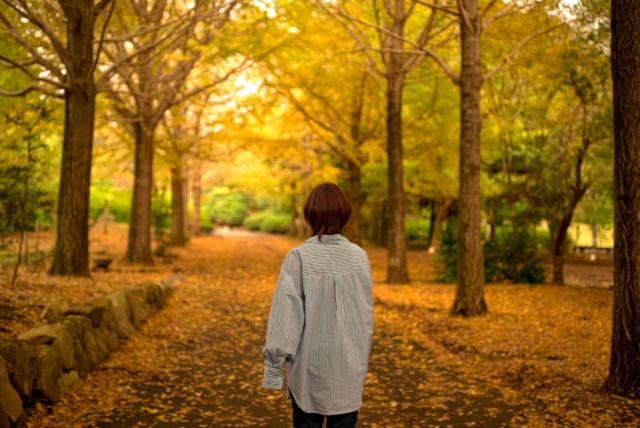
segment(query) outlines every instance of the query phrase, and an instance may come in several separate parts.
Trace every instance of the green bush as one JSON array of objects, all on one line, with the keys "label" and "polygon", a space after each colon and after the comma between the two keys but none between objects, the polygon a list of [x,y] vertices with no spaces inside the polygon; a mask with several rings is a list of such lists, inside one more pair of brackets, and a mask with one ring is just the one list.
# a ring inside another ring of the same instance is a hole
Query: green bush
[{"label": "green bush", "polygon": [[267,233],[286,233],[289,231],[290,223],[290,215],[272,211],[263,211],[249,216],[244,219],[243,226],[250,230],[260,230]]},{"label": "green bush", "polygon": [[250,215],[243,220],[243,226],[250,230],[260,230],[262,224],[266,218],[273,214],[267,211],[260,212]]},{"label": "green bush", "polygon": [[201,210],[200,221],[200,229],[205,232],[210,232],[214,230],[215,228],[213,224],[209,218],[204,210]]},{"label": "green bush", "polygon": [[[484,244],[485,272],[485,282],[489,283],[496,282],[510,282],[516,284],[537,284],[545,282],[545,270],[542,257],[538,255],[537,243],[529,228],[522,228],[500,227],[496,232],[492,240]],[[442,266],[442,270],[438,277],[438,281],[455,283],[457,279],[457,226],[455,220],[449,220],[442,234],[441,245],[438,255],[438,260]]]},{"label": "green bush", "polygon": [[246,197],[239,193],[232,193],[228,194],[214,194],[211,198],[205,205],[205,210],[208,217],[218,224],[225,224],[231,226],[240,226],[247,215],[248,208],[247,206],[248,202]]},{"label": "green bush", "polygon": [[429,235],[430,224],[430,220],[424,219],[410,218],[406,220],[405,225],[406,236],[409,241],[420,241],[427,240]]},{"label": "green bush", "polygon": [[286,214],[282,214],[274,213],[273,215],[267,216],[261,225],[260,230],[267,233],[287,233],[289,230],[290,220],[290,216]]},{"label": "green bush", "polygon": [[109,181],[105,180],[91,186],[90,191],[90,218],[95,219],[104,212],[105,200],[109,199],[109,213],[114,216],[115,221],[121,223],[130,223],[130,217],[132,196],[131,189],[113,187]]}]

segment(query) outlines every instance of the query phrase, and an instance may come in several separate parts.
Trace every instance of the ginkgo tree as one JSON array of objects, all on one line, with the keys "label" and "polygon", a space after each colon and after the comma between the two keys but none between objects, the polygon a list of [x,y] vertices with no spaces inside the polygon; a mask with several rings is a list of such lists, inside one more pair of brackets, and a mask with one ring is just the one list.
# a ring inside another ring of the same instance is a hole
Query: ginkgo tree
[{"label": "ginkgo tree", "polygon": [[[362,217],[361,166],[368,161],[365,144],[378,144],[384,135],[384,113],[382,107],[383,92],[376,81],[351,53],[345,51],[345,42],[353,44],[338,28],[333,28],[329,35],[326,23],[333,21],[319,16],[316,20],[297,22],[289,20],[298,36],[261,62],[266,71],[273,78],[270,84],[276,91],[297,113],[292,119],[305,123],[327,150],[345,168],[348,185],[348,195],[352,208],[352,215],[347,230],[350,239],[358,245],[362,245]],[[310,8],[303,2],[298,6]],[[313,51],[309,51],[308,46],[314,46]]]},{"label": "ginkgo tree", "polygon": [[[233,23],[245,28],[264,18],[263,14],[256,14],[247,19],[247,2],[236,0],[225,2],[210,2],[199,0],[189,3],[178,1],[157,1],[149,5],[147,1],[131,0],[116,7],[112,36],[105,43],[105,54],[116,65],[117,77],[101,82],[108,87],[108,93],[126,125],[132,128],[136,143],[135,160],[135,179],[132,208],[126,259],[135,262],[152,263],[151,248],[151,198],[154,145],[154,133],[167,110],[222,83],[235,73],[245,68],[250,61],[250,55],[236,56],[237,51],[225,48],[220,42],[223,38],[225,28]],[[209,72],[192,75],[198,63],[205,63]],[[133,49],[144,49],[144,53],[131,60],[124,61]],[[140,28],[132,33],[131,28]]]},{"label": "ginkgo tree", "polygon": [[[89,192],[92,160],[91,156],[93,143],[95,100],[98,90],[95,76],[106,32],[116,2],[111,0],[78,0],[37,3],[22,0],[4,0],[0,5],[0,30],[3,38],[12,42],[15,49],[0,53],[0,66],[21,73],[31,81],[25,86],[13,89],[5,88],[0,89],[0,96],[22,96],[33,91],[41,92],[44,96],[62,99],[65,104],[65,114],[62,161],[58,202],[58,215],[54,258],[50,273],[55,274],[89,276],[88,232]],[[103,76],[112,73],[111,67],[99,70]],[[132,51],[129,56],[137,54]]]},{"label": "ginkgo tree", "polygon": [[373,78],[384,80],[386,96],[386,122],[388,181],[388,267],[387,282],[400,284],[409,282],[406,255],[404,181],[402,115],[403,93],[408,73],[420,64],[425,57],[424,53],[448,44],[455,34],[454,22],[436,8],[428,10],[417,7],[418,2],[402,0],[367,1],[345,0],[343,1],[317,1],[319,8],[335,19],[342,26],[356,44],[356,50],[361,54],[363,66],[368,70]]}]

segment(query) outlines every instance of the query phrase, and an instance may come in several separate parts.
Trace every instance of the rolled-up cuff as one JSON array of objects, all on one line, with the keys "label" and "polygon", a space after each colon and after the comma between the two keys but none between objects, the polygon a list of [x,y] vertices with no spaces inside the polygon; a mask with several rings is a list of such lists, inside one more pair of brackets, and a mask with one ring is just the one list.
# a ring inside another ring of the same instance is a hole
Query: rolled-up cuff
[{"label": "rolled-up cuff", "polygon": [[283,375],[282,368],[276,368],[265,366],[264,369],[263,388],[274,389],[282,389],[283,383]]}]

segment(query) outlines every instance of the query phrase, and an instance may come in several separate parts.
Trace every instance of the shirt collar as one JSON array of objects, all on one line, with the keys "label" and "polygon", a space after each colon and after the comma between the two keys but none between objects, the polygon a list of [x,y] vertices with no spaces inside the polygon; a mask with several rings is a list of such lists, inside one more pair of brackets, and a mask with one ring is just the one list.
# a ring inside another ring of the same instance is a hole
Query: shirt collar
[{"label": "shirt collar", "polygon": [[333,235],[322,235],[321,242],[316,235],[306,240],[305,243],[316,244],[339,244],[349,242],[348,239],[339,234]]}]

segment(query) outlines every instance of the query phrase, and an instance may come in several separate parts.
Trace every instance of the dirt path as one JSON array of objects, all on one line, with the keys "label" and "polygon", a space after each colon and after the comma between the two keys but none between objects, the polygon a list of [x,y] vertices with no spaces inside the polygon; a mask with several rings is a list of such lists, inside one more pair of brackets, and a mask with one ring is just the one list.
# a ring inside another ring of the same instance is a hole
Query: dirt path
[{"label": "dirt path", "polygon": [[[53,408],[38,406],[31,421],[32,427],[127,427],[142,426],[189,427],[290,427],[290,405],[283,392],[262,389],[262,348],[271,298],[281,262],[286,252],[297,243],[287,238],[260,235],[200,237],[179,253],[181,267],[187,278],[163,311],[153,318],[117,352],[105,366],[85,381],[76,384],[64,401]],[[461,327],[431,320],[425,314],[447,320],[445,303],[434,300],[426,308],[408,307],[386,286],[378,285],[375,292],[376,314],[374,342],[359,427],[406,427],[603,426],[607,425],[581,425],[564,418],[564,413],[553,409],[538,396],[501,386],[500,380],[473,372],[465,363],[482,358],[483,352],[479,347],[476,354],[447,333]],[[373,250],[374,279],[385,274],[378,254]],[[413,276],[427,275],[419,261],[421,254],[413,254]],[[627,419],[637,416],[632,406],[625,409]],[[413,296],[413,290],[404,288],[397,292]],[[451,287],[441,287],[439,292],[450,293]]]}]

